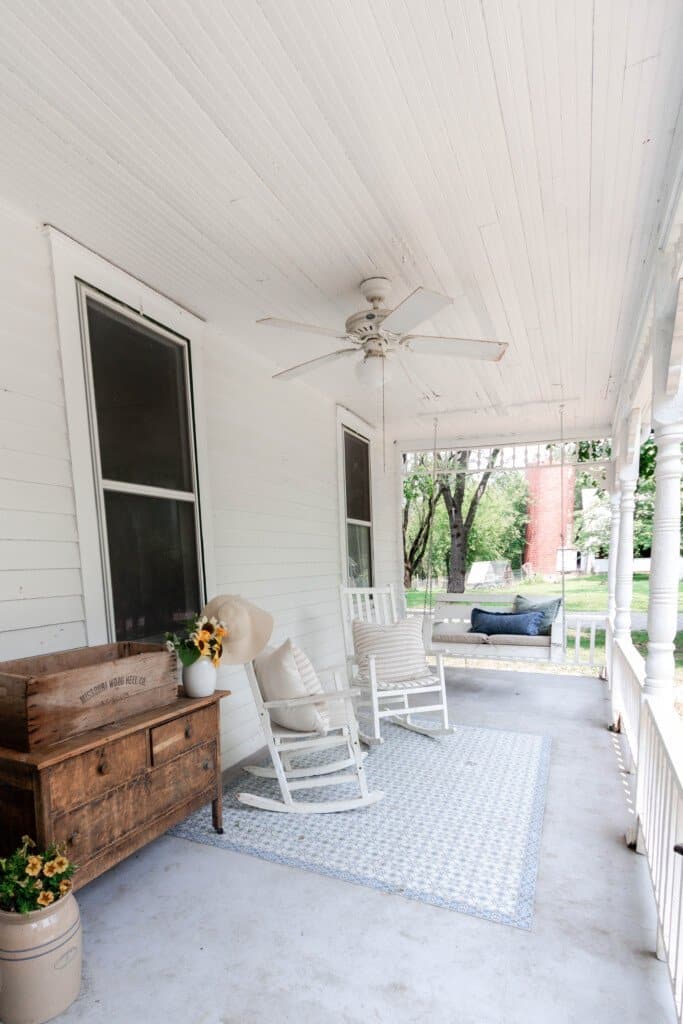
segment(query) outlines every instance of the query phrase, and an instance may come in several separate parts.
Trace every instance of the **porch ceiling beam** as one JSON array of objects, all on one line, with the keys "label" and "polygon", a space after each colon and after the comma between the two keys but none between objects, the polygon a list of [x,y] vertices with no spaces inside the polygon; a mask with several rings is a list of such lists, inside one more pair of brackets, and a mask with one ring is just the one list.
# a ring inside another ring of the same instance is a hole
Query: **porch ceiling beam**
[{"label": "porch ceiling beam", "polygon": [[[508,446],[544,443],[560,443],[561,439],[558,434],[546,431],[505,433],[504,437],[499,434],[471,436],[448,433],[438,437],[437,442],[438,449],[479,448],[502,444]],[[575,431],[566,430],[564,441],[582,441],[610,437],[612,433],[612,425],[606,422]],[[406,439],[396,438],[394,442],[400,452],[431,451],[433,447],[433,438]]]}]

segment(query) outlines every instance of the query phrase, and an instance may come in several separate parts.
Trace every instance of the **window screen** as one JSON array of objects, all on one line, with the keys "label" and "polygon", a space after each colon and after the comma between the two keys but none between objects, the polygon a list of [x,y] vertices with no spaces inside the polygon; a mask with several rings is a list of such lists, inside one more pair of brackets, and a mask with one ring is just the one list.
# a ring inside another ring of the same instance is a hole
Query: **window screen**
[{"label": "window screen", "polygon": [[157,640],[199,611],[202,587],[198,500],[195,481],[188,342],[111,302],[87,292],[85,300],[91,412],[98,453],[96,472],[98,480],[103,554],[111,635],[113,639]]}]

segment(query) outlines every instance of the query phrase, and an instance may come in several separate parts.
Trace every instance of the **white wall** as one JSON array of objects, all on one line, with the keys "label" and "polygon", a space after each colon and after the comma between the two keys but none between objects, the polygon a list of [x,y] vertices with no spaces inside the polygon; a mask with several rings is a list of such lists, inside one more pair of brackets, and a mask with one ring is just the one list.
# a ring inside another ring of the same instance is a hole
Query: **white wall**
[{"label": "white wall", "polygon": [[0,205],[0,503],[0,660],[83,645],[85,636],[79,553],[55,311],[48,244],[41,227]]},{"label": "white wall", "polygon": [[[204,378],[212,506],[214,575],[217,593],[241,593],[271,611],[276,621],[275,641],[291,636],[307,651],[316,665],[327,667],[344,663],[338,592],[341,575],[338,496],[336,407],[332,399],[301,383],[271,382],[270,372],[235,341],[208,328],[205,346]],[[48,245],[40,226],[0,207],[0,235],[3,254],[0,292],[3,314],[0,348],[0,660],[82,645],[86,642],[77,533]],[[387,453],[387,474],[382,470],[380,444],[373,444],[373,498],[376,580],[400,582],[399,509],[393,454]],[[243,669],[222,668],[220,684],[234,693],[222,706],[222,743],[225,766],[247,755],[262,744]]]},{"label": "white wall", "polygon": [[[243,347],[214,332],[206,339],[205,386],[208,398],[207,421],[210,458],[217,592],[242,594],[273,613],[276,624],[272,642],[281,642],[288,636],[304,648],[318,668],[344,665],[338,589],[341,578],[336,407],[330,399],[300,382],[272,382],[269,371],[245,354]],[[222,721],[224,761],[232,764],[261,744],[258,722],[243,669],[223,667],[220,683],[234,695],[223,704]],[[394,472],[385,475],[379,462],[379,443],[373,444],[373,508],[375,512],[376,580],[397,579],[397,546],[389,535],[399,519]]]}]

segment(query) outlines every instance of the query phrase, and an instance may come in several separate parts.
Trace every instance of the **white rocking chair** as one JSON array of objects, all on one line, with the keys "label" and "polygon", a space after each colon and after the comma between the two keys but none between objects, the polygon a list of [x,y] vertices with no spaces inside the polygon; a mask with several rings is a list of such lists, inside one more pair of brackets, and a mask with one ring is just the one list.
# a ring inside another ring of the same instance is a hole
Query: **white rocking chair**
[{"label": "white rocking chair", "polygon": [[[357,723],[352,700],[360,691],[342,688],[338,672],[333,672],[335,690],[308,696],[264,702],[253,663],[245,666],[273,766],[245,766],[244,770],[253,776],[277,780],[282,799],[275,799],[247,792],[236,793],[239,802],[261,809],[293,813],[327,813],[351,810],[371,805],[383,798],[384,792],[368,790],[363,763],[367,755],[360,747]],[[325,704],[329,714],[329,726],[325,734],[292,731],[273,722],[269,712],[273,708],[292,708],[312,704]],[[360,795],[325,802],[294,800],[294,791],[344,784],[356,783]],[[337,760],[304,767],[292,767],[292,759],[299,755],[325,751],[333,748],[344,748]]]},{"label": "white rocking chair", "polygon": [[[369,745],[382,743],[381,721],[385,719],[406,729],[434,738],[454,733],[454,727],[449,726],[443,657],[443,652],[426,649],[426,654],[436,658],[436,673],[429,679],[406,680],[399,683],[384,683],[378,678],[374,655],[369,655],[367,681],[359,677],[354,647],[352,624],[354,620],[381,625],[390,625],[399,621],[394,587],[390,584],[384,587],[364,588],[341,587],[342,615],[349,681],[361,690],[361,699],[357,702],[358,714],[369,721],[368,728],[360,734],[361,741]],[[414,720],[416,716],[439,713],[439,725],[419,725]],[[410,698],[419,694],[436,694],[434,701],[425,705],[410,704]]]}]

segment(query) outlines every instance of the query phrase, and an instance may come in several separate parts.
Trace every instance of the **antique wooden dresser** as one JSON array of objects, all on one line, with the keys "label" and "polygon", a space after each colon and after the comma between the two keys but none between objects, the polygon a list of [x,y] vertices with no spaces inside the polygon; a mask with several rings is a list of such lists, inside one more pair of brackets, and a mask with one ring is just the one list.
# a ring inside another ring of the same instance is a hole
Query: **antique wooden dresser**
[{"label": "antique wooden dresser", "polygon": [[53,841],[65,842],[69,856],[79,867],[74,879],[75,887],[82,886],[211,800],[214,829],[222,832],[219,709],[219,702],[229,691],[219,691],[207,698],[188,699],[176,687],[165,705],[127,713],[143,695],[116,707],[117,720],[26,751],[0,745],[0,856],[14,848],[24,833],[33,836],[41,847]]}]

